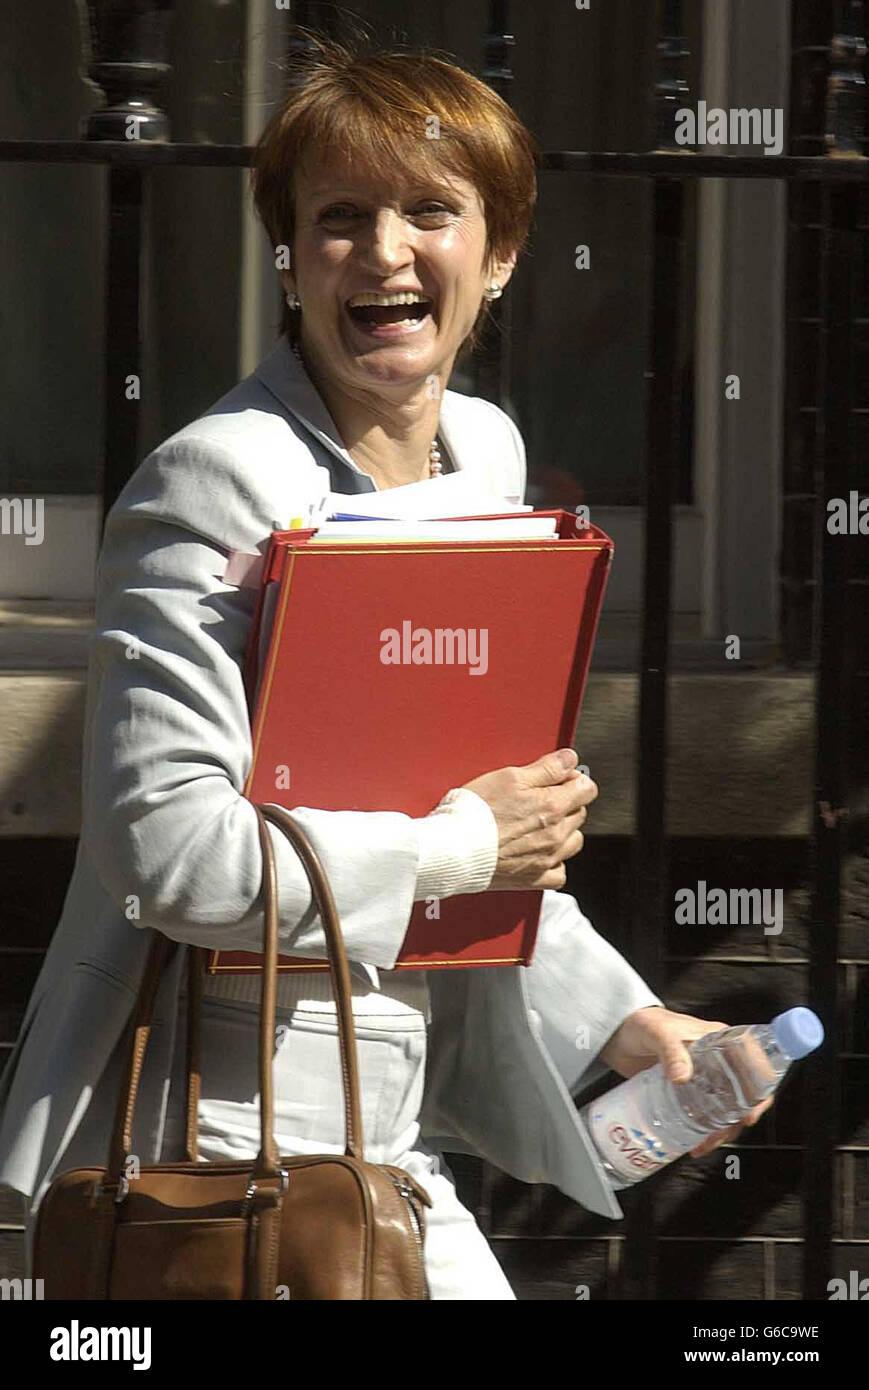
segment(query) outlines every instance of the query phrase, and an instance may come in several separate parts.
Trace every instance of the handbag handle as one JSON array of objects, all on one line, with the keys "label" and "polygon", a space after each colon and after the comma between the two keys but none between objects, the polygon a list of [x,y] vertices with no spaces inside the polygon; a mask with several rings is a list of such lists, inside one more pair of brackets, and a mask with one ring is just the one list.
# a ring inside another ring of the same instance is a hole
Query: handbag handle
[{"label": "handbag handle", "polygon": [[[278,1148],[274,1135],[273,1051],[277,986],[278,930],[277,876],[274,849],[265,821],[271,822],[290,841],[302,861],[324,929],[333,989],[335,994],[346,1128],[345,1153],[362,1161],[364,1153],[356,1043],[352,1018],[350,973],[337,908],[325,871],[305,831],[286,811],[273,805],[255,806],[263,863],[264,939],[258,1063],[260,1092],[260,1149],[251,1178],[281,1178]],[[123,1167],[131,1147],[132,1126],[145,1054],[150,1036],[156,994],[170,946],[170,939],[156,931],[130,1025],[125,1071],[119,1093],[102,1190],[120,1197],[127,1188]],[[198,1083],[199,1002],[201,981],[201,963],[195,951],[198,970],[191,964],[191,982],[196,986],[189,999],[187,1117],[188,1157],[196,1158]]]},{"label": "handbag handle", "polygon": [[[352,1010],[350,970],[336,903],[324,868],[306,832],[284,809],[274,805],[265,804],[254,808],[258,815],[264,862],[268,869],[268,890],[266,894],[266,935],[271,944],[273,960],[264,960],[263,972],[270,982],[272,989],[271,1026],[268,1032],[261,1030],[261,1039],[268,1049],[261,1054],[261,1073],[267,1073],[270,1092],[272,1088],[272,1045],[275,1034],[274,1011],[277,989],[278,893],[274,849],[264,821],[270,821],[290,841],[302,861],[324,929],[331,980],[336,1003],[337,1024],[346,1130],[345,1154],[363,1161],[364,1151],[357,1052]],[[268,1132],[273,1135],[273,1121]]]}]

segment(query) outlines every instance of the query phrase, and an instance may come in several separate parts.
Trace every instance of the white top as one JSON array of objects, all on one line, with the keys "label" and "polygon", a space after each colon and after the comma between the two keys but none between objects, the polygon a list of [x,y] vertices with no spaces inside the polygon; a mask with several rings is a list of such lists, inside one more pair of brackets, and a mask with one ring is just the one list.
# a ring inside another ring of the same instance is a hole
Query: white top
[{"label": "white top", "polygon": [[[417,1020],[421,1017],[427,1025],[431,1020],[431,1006],[426,970],[408,971],[380,971],[377,988],[356,973],[351,973],[351,1007],[355,1019],[391,1016],[411,1016]],[[330,974],[326,972],[312,973],[301,971],[278,976],[278,1009],[337,1016]],[[250,975],[206,976],[203,992],[207,996],[238,1002],[258,1014],[260,995],[260,978],[258,973]]]}]

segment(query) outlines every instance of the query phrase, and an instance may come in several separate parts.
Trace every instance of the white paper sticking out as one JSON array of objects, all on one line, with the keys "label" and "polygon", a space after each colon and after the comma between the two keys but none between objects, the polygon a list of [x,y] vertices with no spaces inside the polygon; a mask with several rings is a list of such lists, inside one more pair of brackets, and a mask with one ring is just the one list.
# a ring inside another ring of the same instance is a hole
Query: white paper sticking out
[{"label": "white paper sticking out", "polygon": [[527,540],[553,537],[557,534],[555,518],[531,518],[518,516],[491,520],[465,520],[439,521],[402,519],[390,520],[327,521],[322,524],[308,544],[314,546],[321,542],[345,541],[356,542],[381,539],[402,540],[449,540],[470,541],[503,539],[508,540]]},{"label": "white paper sticking out", "polygon": [[368,493],[354,494],[329,493],[326,499],[325,517],[339,512],[365,516],[414,519],[434,519],[506,512],[530,512],[534,507],[492,492],[483,481],[470,475],[467,471],[461,470],[408,484]]}]

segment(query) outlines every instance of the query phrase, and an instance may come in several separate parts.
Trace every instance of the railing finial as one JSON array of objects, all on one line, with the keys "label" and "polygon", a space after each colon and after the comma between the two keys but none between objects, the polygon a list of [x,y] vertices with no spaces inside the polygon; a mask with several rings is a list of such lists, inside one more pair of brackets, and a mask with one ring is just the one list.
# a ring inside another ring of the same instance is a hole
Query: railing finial
[{"label": "railing finial", "polygon": [[509,102],[514,75],[510,65],[510,53],[515,43],[515,37],[508,31],[508,7],[507,0],[491,0],[489,11],[489,25],[485,40],[484,51],[483,80],[505,100]]},{"label": "railing finial", "polygon": [[156,103],[158,92],[170,70],[168,56],[173,0],[88,0],[89,48],[88,77],[105,94],[106,105],[93,111],[86,120],[84,134],[90,140],[134,140],[144,142],[166,142],[170,135],[167,115]]},{"label": "railing finial", "polygon": [[654,108],[655,150],[677,150],[675,113],[678,109],[685,106],[690,94],[689,83],[684,75],[689,54],[683,31],[681,0],[662,0],[659,14],[658,41],[656,47],[656,77],[654,89]]},{"label": "railing finial", "polygon": [[867,49],[865,38],[865,0],[838,0],[834,22],[836,31],[831,36],[826,105],[825,141],[829,155],[851,157],[864,154],[864,133],[866,118],[866,85],[863,72]]}]

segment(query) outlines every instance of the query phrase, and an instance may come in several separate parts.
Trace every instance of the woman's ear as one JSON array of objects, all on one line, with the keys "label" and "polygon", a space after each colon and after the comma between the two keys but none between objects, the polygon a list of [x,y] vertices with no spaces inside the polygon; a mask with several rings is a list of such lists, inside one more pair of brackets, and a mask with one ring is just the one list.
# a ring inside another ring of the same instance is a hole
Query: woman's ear
[{"label": "woman's ear", "polygon": [[491,268],[485,279],[485,288],[493,283],[497,283],[503,291],[511,278],[517,262],[517,253],[513,252],[507,259],[500,261],[490,261],[489,264]]},{"label": "woman's ear", "polygon": [[291,293],[296,291],[296,284],[294,274],[289,270],[283,270],[279,272],[279,278],[285,293]]}]

